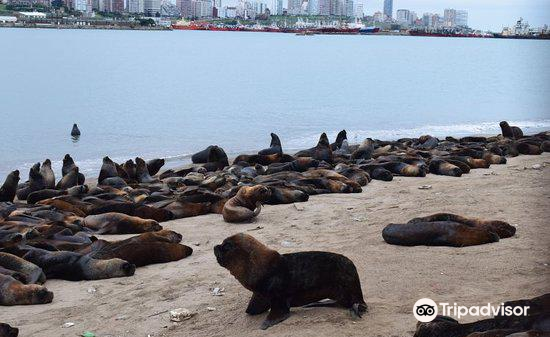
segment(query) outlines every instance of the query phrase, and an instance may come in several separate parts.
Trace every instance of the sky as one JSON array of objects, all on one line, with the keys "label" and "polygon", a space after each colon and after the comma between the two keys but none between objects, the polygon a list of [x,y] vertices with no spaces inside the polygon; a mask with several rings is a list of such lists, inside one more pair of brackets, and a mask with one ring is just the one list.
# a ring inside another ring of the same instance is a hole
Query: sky
[{"label": "sky", "polygon": [[[469,11],[469,26],[476,29],[499,31],[505,26],[512,26],[522,16],[531,26],[536,27],[542,26],[546,24],[550,25],[550,0],[393,0],[394,16],[397,9],[409,9],[415,11],[420,17],[424,12],[439,13],[443,14],[445,8],[463,9]],[[367,16],[377,11],[382,11],[383,5],[383,0],[355,0],[363,3]]]}]

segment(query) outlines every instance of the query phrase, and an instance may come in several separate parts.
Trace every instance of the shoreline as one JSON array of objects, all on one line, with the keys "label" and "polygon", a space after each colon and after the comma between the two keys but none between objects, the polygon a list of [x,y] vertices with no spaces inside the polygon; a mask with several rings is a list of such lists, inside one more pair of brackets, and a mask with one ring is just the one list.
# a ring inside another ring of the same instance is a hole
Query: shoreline
[{"label": "shoreline", "polygon": [[[396,176],[393,182],[372,181],[358,194],[329,194],[312,196],[307,203],[265,206],[256,221],[246,224],[227,224],[217,213],[164,222],[163,227],[182,233],[183,243],[195,249],[193,255],[180,261],[142,267],[131,278],[73,282],[49,279],[46,286],[56,294],[52,304],[12,307],[3,311],[2,320],[21,329],[21,336],[74,336],[90,330],[98,336],[166,336],[258,336],[264,315],[248,316],[244,313],[250,294],[224,269],[217,265],[211,248],[227,236],[239,232],[249,233],[269,246],[283,253],[307,250],[325,250],[347,255],[357,266],[369,311],[361,320],[353,322],[345,310],[334,308],[293,308],[290,319],[268,330],[269,336],[412,336],[416,322],[411,311],[414,302],[422,297],[464,305],[479,305],[536,296],[550,291],[548,280],[550,272],[547,250],[550,234],[546,229],[546,211],[550,205],[550,192],[546,187],[550,182],[550,153],[535,156],[524,155],[510,158],[507,165],[494,165],[487,169],[477,169],[459,178],[431,174],[421,179]],[[519,229],[514,237],[491,244],[461,248],[443,247],[405,247],[386,244],[381,237],[381,229],[390,222],[401,222],[414,217],[436,212],[452,212],[469,216],[508,221]],[[198,315],[181,323],[170,323],[168,313],[157,313],[181,307],[196,311]],[[222,296],[212,296],[210,290],[215,287],[226,288]],[[118,240],[132,235],[107,235],[100,238]],[[460,322],[470,322],[480,318],[467,316]],[[431,190],[422,190],[417,187],[427,184],[432,185]],[[67,322],[76,323],[71,329],[60,326]],[[530,168],[536,164],[544,166],[539,170]]]}]

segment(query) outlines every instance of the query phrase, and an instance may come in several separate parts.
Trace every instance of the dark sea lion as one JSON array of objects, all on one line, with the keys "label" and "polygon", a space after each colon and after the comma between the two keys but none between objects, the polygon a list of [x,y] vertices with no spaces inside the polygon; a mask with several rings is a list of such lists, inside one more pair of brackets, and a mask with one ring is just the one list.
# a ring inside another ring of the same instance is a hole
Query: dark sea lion
[{"label": "dark sea lion", "polygon": [[502,121],[501,120],[500,125],[502,132],[503,137],[507,138],[518,139],[522,138],[523,134],[522,130],[518,127],[514,126],[510,126],[507,121]]},{"label": "dark sea lion", "polygon": [[66,192],[61,190],[51,189],[45,189],[37,191],[36,191],[29,194],[27,198],[27,203],[32,204],[39,202],[39,201],[47,199],[52,198],[66,194]]},{"label": "dark sea lion", "polygon": [[333,161],[333,156],[329,141],[327,136],[326,133],[322,133],[320,137],[319,141],[316,147],[314,148],[312,157],[315,159],[324,161],[328,163],[332,163]]},{"label": "dark sea lion", "polygon": [[17,328],[14,328],[9,325],[4,323],[0,323],[0,337],[18,337],[19,331]]},{"label": "dark sea lion", "polygon": [[0,202],[13,202],[17,191],[18,183],[20,179],[18,169],[8,174],[3,184],[0,188]]},{"label": "dark sea lion", "polygon": [[429,172],[433,174],[450,176],[459,177],[463,174],[459,167],[456,166],[444,160],[438,159],[434,159],[430,161],[429,168]]},{"label": "dark sea lion", "polygon": [[127,175],[129,179],[138,181],[137,180],[136,173],[136,166],[133,160],[132,159],[128,159],[123,165],[123,168]]},{"label": "dark sea lion", "polygon": [[86,195],[89,191],[89,187],[86,185],[77,185],[67,189],[66,191],[69,196],[81,196]]},{"label": "dark sea lion", "polygon": [[451,164],[458,167],[461,170],[462,174],[467,174],[470,172],[471,168],[466,162],[458,160],[447,158],[449,157],[444,157],[440,159],[442,159]]},{"label": "dark sea lion", "polygon": [[136,177],[138,182],[143,183],[153,183],[158,182],[158,179],[156,179],[152,178],[148,170],[147,164],[145,162],[142,158],[138,157],[135,158],[136,168]]},{"label": "dark sea lion", "polygon": [[351,149],[347,139],[344,139],[341,144],[339,148],[337,150],[333,150],[333,154],[336,156],[342,156],[348,158],[346,157],[352,154]]},{"label": "dark sea lion", "polygon": [[103,161],[98,180],[98,183],[102,183],[104,179],[112,177],[118,177],[118,171],[117,171],[115,163],[107,156],[103,157]]},{"label": "dark sea lion", "polygon": [[232,223],[249,221],[258,215],[261,210],[261,204],[269,198],[270,190],[266,187],[262,185],[249,186],[244,186],[238,191],[236,195],[227,201],[224,206],[222,212],[223,217],[226,222],[234,222]]},{"label": "dark sea lion", "polygon": [[419,136],[418,142],[419,140],[419,144],[415,146],[418,149],[425,150],[429,150],[433,149],[438,146],[439,141],[438,139],[429,135],[424,135],[420,137]]},{"label": "dark sea lion", "polygon": [[23,257],[23,258],[41,267],[45,273],[48,279],[58,278],[71,281],[90,280],[132,276],[135,271],[135,265],[131,264],[126,261],[119,259],[112,259],[104,260],[94,259],[88,256],[73,252],[63,251],[58,251],[52,252],[41,249],[31,249]]},{"label": "dark sea lion", "polygon": [[157,221],[138,217],[120,213],[111,212],[97,215],[89,215],[84,218],[82,222],[83,226],[99,234],[132,234],[162,230],[162,228]]},{"label": "dark sea lion", "polygon": [[535,145],[527,142],[518,142],[516,146],[517,149],[520,154],[529,155],[538,155],[542,154],[543,151],[540,146]]},{"label": "dark sea lion", "polygon": [[283,152],[281,142],[279,138],[275,133],[271,133],[271,140],[270,147],[266,149],[260,150],[257,154],[261,155],[282,154]]},{"label": "dark sea lion", "polygon": [[47,189],[54,189],[55,187],[55,176],[53,171],[51,167],[51,161],[47,158],[42,164],[40,168],[40,173],[43,177],[44,182],[46,190]]},{"label": "dark sea lion", "polygon": [[41,285],[33,284],[26,285],[15,279],[10,276],[0,274],[0,305],[10,306],[15,305],[20,305],[43,304],[52,302],[54,294]]},{"label": "dark sea lion", "polygon": [[46,281],[46,277],[41,268],[17,256],[11,254],[0,252],[0,266],[20,273],[24,275],[26,281],[23,283],[29,284],[33,284],[35,283],[42,284]]},{"label": "dark sea lion", "polygon": [[368,138],[363,141],[363,143],[352,153],[351,158],[354,159],[371,159],[374,151],[374,144],[372,138]]},{"label": "dark sea lion", "polygon": [[63,159],[62,173],[62,177],[63,176],[70,172],[72,168],[76,166],[76,165],[72,157],[68,154],[66,154]]},{"label": "dark sea lion", "polygon": [[154,159],[147,161],[146,165],[149,173],[152,176],[156,175],[164,165],[165,164],[165,160],[163,159]]},{"label": "dark sea lion", "polygon": [[434,222],[437,221],[447,221],[461,223],[473,227],[484,229],[491,232],[498,234],[500,238],[508,238],[513,236],[516,232],[516,228],[508,223],[503,221],[493,220],[484,220],[476,218],[468,218],[458,215],[450,213],[436,213],[428,216],[411,219],[408,223]]},{"label": "dark sea lion", "polygon": [[381,168],[382,167],[394,174],[403,176],[412,177],[426,177],[426,170],[421,166],[413,165],[402,162],[391,161],[381,164]]},{"label": "dark sea lion", "polygon": [[25,187],[18,189],[16,195],[19,200],[26,200],[28,195],[33,192],[41,190],[45,188],[44,180],[40,172],[40,163],[36,163],[36,164],[32,166],[29,172],[29,180]]},{"label": "dark sea lion", "polygon": [[79,172],[79,168],[75,166],[68,173],[62,177],[60,181],[57,183],[56,188],[60,190],[65,190],[72,187],[79,185],[79,178],[80,174]]},{"label": "dark sea lion", "polygon": [[485,160],[486,159],[475,158],[468,156],[460,156],[452,155],[448,157],[443,158],[445,159],[444,160],[450,159],[463,162],[470,166],[470,168],[474,169],[483,168],[489,168],[491,164],[491,163]]},{"label": "dark sea lion", "polygon": [[462,247],[490,243],[499,241],[499,237],[496,233],[480,228],[473,227],[460,223],[448,221],[436,221],[432,222],[423,222],[403,224],[390,224],[385,227],[382,232],[382,237],[387,243],[395,245],[412,246],[422,245],[431,246],[441,246]]},{"label": "dark sea lion", "polygon": [[330,144],[332,151],[335,151],[341,148],[344,140],[347,140],[347,133],[345,129],[343,130],[341,130],[337,135],[336,139],[334,143]]},{"label": "dark sea lion", "polygon": [[349,309],[355,315],[360,317],[366,311],[367,306],[363,298],[359,277],[354,263],[343,255],[325,252],[303,252],[287,254],[280,254],[264,245],[249,235],[241,233],[226,238],[222,244],[214,246],[214,253],[219,264],[226,269],[247,289],[254,293],[245,312],[252,315],[259,314],[271,310],[261,328],[266,329],[285,320],[290,314],[290,307],[302,306],[326,299],[334,300],[336,304]]},{"label": "dark sea lion", "polygon": [[76,123],[74,123],[71,132],[71,136],[76,137],[81,135],[81,133]]},{"label": "dark sea lion", "polygon": [[192,155],[191,160],[192,158],[192,163],[197,164],[199,164],[206,163],[208,160],[210,149],[216,145],[211,145],[207,147],[207,148]]},{"label": "dark sea lion", "polygon": [[540,147],[543,152],[550,152],[550,141],[546,140],[541,143]]},{"label": "dark sea lion", "polygon": [[212,202],[196,202],[176,201],[172,201],[161,209],[171,212],[173,215],[174,219],[177,219],[202,215],[210,213]]},{"label": "dark sea lion", "polygon": [[267,186],[270,190],[270,195],[265,203],[273,205],[278,204],[287,204],[297,202],[303,202],[308,201],[309,195],[303,191],[298,189],[293,189],[286,187]]},{"label": "dark sea lion", "polygon": [[103,179],[100,184],[101,187],[107,186],[119,189],[121,189],[129,185],[126,182],[123,178],[116,176],[118,177],[111,177]]},{"label": "dark sea lion", "polygon": [[216,146],[212,146],[208,152],[207,162],[203,166],[206,170],[210,172],[214,171],[221,170],[227,166],[229,166],[229,163],[227,155],[222,147]]},{"label": "dark sea lion", "polygon": [[383,167],[379,165],[374,165],[368,164],[366,165],[361,165],[358,167],[366,172],[367,172],[372,179],[384,181],[392,181],[393,179],[393,174],[389,171]]}]

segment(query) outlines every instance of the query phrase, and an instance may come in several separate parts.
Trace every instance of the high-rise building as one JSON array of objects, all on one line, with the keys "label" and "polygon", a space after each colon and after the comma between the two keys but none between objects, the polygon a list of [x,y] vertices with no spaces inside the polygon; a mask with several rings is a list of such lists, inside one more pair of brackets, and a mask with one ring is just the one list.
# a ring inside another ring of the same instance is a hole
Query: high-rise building
[{"label": "high-rise building", "polygon": [[468,27],[468,12],[464,10],[457,10],[456,13],[456,22],[455,20],[456,26],[464,27]]},{"label": "high-rise building", "polygon": [[362,3],[357,3],[355,7],[355,17],[358,18],[363,18],[364,16],[364,8]]},{"label": "high-rise building", "polygon": [[120,13],[124,12],[125,8],[124,4],[124,0],[112,0],[112,12],[119,13]]},{"label": "high-rise building", "polygon": [[128,0],[128,12],[131,13],[143,13],[144,11],[144,0]]},{"label": "high-rise building", "polygon": [[325,16],[329,16],[331,13],[331,0],[319,0],[318,7],[319,5],[319,15]]},{"label": "high-rise building", "polygon": [[317,0],[311,0],[307,1],[307,14],[310,15],[318,15],[319,13],[319,1]]},{"label": "high-rise building", "polygon": [[456,25],[456,10],[454,9],[445,9],[444,12],[444,16],[443,20],[444,22],[444,26],[449,27],[455,27]]},{"label": "high-rise building", "polygon": [[396,12],[396,19],[398,23],[402,24],[407,25],[411,24],[411,12],[407,9],[398,9]]},{"label": "high-rise building", "polygon": [[383,13],[387,19],[388,17],[390,20],[393,16],[393,0],[384,0],[384,6]]},{"label": "high-rise building", "polygon": [[160,15],[160,0],[144,0],[144,14],[148,16],[156,16],[158,12]]},{"label": "high-rise building", "polygon": [[176,6],[179,10],[183,18],[188,18],[192,17],[191,4],[191,0],[176,0]]},{"label": "high-rise building", "polygon": [[423,26],[428,27],[432,27],[432,18],[433,14],[431,13],[424,13],[422,18],[422,22]]},{"label": "high-rise building", "polygon": [[345,16],[350,17],[354,17],[354,1],[352,0],[346,0],[345,3]]},{"label": "high-rise building", "polygon": [[289,14],[294,15],[298,15],[301,13],[302,5],[302,0],[288,0],[288,10]]}]

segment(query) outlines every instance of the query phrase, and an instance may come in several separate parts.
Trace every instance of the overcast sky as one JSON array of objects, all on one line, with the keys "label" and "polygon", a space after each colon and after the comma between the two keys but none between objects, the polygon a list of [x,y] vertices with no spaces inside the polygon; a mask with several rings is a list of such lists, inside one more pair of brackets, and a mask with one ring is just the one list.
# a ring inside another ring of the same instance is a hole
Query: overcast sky
[{"label": "overcast sky", "polygon": [[[397,9],[408,9],[416,11],[419,16],[426,12],[442,13],[445,8],[463,9],[469,11],[469,24],[472,28],[485,29],[490,29],[496,31],[500,31],[503,26],[512,26],[518,18],[522,17],[526,20],[533,26],[541,26],[545,24],[550,24],[550,0],[394,0],[394,16]],[[364,3],[365,11],[369,14],[379,11],[383,8],[383,0],[355,0]]]}]

